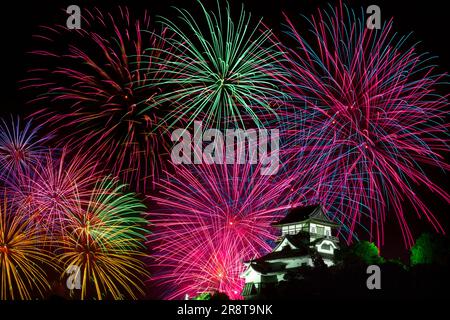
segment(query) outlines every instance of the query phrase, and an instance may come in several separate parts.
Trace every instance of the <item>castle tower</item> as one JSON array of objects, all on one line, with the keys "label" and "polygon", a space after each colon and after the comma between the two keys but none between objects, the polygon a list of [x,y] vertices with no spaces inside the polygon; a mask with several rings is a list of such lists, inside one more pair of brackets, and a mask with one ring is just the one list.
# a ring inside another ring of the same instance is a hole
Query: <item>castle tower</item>
[{"label": "castle tower", "polygon": [[247,297],[258,294],[262,287],[268,284],[273,284],[282,281],[286,281],[286,274],[306,266],[314,266],[314,256],[319,255],[327,266],[334,265],[334,256],[335,250],[339,248],[339,240],[333,235],[336,229],[339,225],[329,220],[320,205],[310,206],[292,208],[285,217],[272,225],[281,229],[281,235],[273,251],[259,258],[244,262],[247,268],[241,275],[245,280],[246,284],[242,293],[244,297]]}]

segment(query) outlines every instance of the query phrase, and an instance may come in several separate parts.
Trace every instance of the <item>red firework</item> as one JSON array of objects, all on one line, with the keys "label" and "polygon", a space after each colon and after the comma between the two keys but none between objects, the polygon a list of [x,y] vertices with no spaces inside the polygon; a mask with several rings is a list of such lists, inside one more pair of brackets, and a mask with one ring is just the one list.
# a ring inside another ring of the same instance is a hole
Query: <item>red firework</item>
[{"label": "red firework", "polygon": [[244,281],[240,276],[244,266],[243,262],[270,250],[275,236],[271,223],[285,213],[289,202],[288,196],[292,180],[261,175],[257,165],[205,165],[177,166],[174,174],[168,174],[167,180],[160,185],[161,189],[160,194],[150,197],[158,206],[150,212],[153,229],[149,239],[149,243],[153,251],[154,260],[151,266],[155,269],[152,280],[166,288],[164,297],[168,299],[181,299],[187,294],[191,297],[203,292],[219,291],[226,293],[231,299],[239,299]]},{"label": "red firework", "polygon": [[66,26],[44,27],[41,35],[35,37],[44,42],[44,50],[36,50],[32,53],[44,68],[30,70],[30,77],[24,81],[23,88],[37,93],[37,97],[30,102],[37,105],[46,105],[35,113],[59,135],[64,146],[70,140],[72,149],[78,150],[80,146],[88,146],[104,159],[113,174],[118,175],[126,182],[140,190],[156,179],[163,163],[161,159],[166,150],[166,143],[161,135],[164,126],[160,119],[160,108],[153,103],[155,96],[160,93],[154,82],[164,71],[160,63],[155,71],[155,63],[165,59],[163,55],[171,50],[166,43],[166,31],[157,32],[152,30],[149,15],[145,11],[140,18],[133,17],[126,8],[119,8],[111,13],[103,12],[96,8],[92,10],[84,10],[82,16],[82,28],[78,30],[69,30]]}]

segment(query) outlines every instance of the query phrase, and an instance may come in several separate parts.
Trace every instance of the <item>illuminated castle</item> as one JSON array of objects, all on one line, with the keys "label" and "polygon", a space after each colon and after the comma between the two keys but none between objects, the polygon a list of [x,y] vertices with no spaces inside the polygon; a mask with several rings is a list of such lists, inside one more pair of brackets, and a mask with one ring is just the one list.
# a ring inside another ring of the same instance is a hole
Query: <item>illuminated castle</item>
[{"label": "illuminated castle", "polygon": [[303,207],[292,208],[284,218],[272,225],[281,228],[281,235],[276,246],[271,253],[256,259],[245,262],[247,268],[241,275],[245,280],[245,286],[242,295],[246,297],[257,295],[263,287],[269,284],[272,285],[286,280],[286,274],[306,266],[314,266],[316,260],[321,258],[326,265],[330,266],[334,264],[334,255],[335,251],[338,247],[339,239],[333,236],[333,229],[340,226],[330,221],[324,213],[320,205]]}]

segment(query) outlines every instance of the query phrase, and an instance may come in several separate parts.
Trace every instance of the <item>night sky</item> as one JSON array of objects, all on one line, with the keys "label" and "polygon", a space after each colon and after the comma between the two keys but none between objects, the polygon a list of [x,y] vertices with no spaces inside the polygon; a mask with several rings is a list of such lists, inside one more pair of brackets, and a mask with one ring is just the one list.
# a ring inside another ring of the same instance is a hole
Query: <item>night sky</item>
[{"label": "night sky", "polygon": [[[18,81],[26,77],[26,69],[32,66],[27,52],[34,48],[32,36],[36,31],[36,27],[40,24],[49,25],[57,23],[65,24],[66,17],[65,8],[71,4],[78,4],[82,9],[84,4],[89,7],[95,6],[110,8],[113,3],[126,5],[132,10],[148,9],[149,13],[155,17],[159,15],[170,17],[177,14],[171,6],[183,7],[192,10],[197,7],[194,0],[134,1],[45,1],[34,1],[26,4],[22,1],[14,1],[6,6],[2,1],[1,29],[1,54],[2,102],[0,112],[2,116],[9,113],[20,114],[27,114],[26,97],[19,91]],[[450,47],[448,43],[449,24],[448,12],[445,8],[445,1],[440,0],[414,1],[397,0],[393,1],[369,0],[365,1],[346,1],[354,8],[376,4],[381,8],[382,19],[394,17],[394,29],[401,34],[413,33],[412,42],[421,42],[418,47],[421,52],[428,52],[439,58],[435,61],[440,66],[439,70],[447,73],[450,69]],[[300,21],[300,13],[309,16],[316,12],[317,7],[326,7],[328,2],[334,5],[337,1],[306,0],[282,0],[278,1],[244,0],[246,10],[252,13],[253,17],[263,17],[263,22],[270,27],[280,36],[282,12],[286,12],[291,17],[295,17],[296,13]],[[403,242],[395,215],[391,214],[385,226],[385,246],[381,248],[382,254],[388,258],[398,256],[405,258],[409,255],[404,248]],[[417,192],[423,196],[441,222],[445,229],[450,231],[449,206],[423,188],[416,188]],[[408,220],[415,236],[426,230],[431,231],[431,227],[411,214]],[[428,172],[434,181],[438,181],[448,190],[448,175],[431,168]],[[231,2],[234,11],[240,11],[240,0]],[[215,8],[215,0],[202,1],[210,8]]]}]

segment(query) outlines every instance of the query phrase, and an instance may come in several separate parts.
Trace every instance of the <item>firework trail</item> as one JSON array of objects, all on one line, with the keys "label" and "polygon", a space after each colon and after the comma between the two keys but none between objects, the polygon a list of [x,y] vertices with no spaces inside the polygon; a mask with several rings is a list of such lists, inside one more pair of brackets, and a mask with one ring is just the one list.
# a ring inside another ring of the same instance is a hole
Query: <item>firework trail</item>
[{"label": "firework trail", "polygon": [[144,191],[147,185],[157,179],[162,163],[161,158],[166,150],[166,142],[161,134],[165,124],[161,121],[160,106],[152,103],[161,92],[159,87],[145,85],[154,83],[155,79],[148,77],[151,68],[153,77],[161,77],[164,66],[155,66],[155,61],[165,60],[164,53],[170,51],[165,39],[166,31],[157,32],[151,30],[150,19],[146,11],[140,18],[136,18],[125,8],[120,7],[110,12],[103,12],[97,9],[83,11],[82,30],[68,30],[64,24],[53,27],[42,27],[42,34],[36,37],[45,49],[32,51],[33,57],[40,60],[40,64],[47,67],[30,70],[30,77],[23,81],[23,88],[35,93],[36,98],[30,101],[33,105],[45,106],[34,114],[44,120],[58,135],[65,146],[70,139],[73,149],[78,150],[79,146],[89,147],[97,154],[103,157],[114,175],[119,175],[122,180]]},{"label": "firework trail", "polygon": [[50,252],[41,247],[47,243],[43,229],[37,227],[31,220],[27,219],[25,212],[12,210],[8,207],[8,201],[5,196],[0,203],[0,299],[3,300],[9,299],[13,300],[17,299],[26,300],[39,297],[43,297],[44,293],[50,289],[47,272],[51,268],[57,270],[54,258]]},{"label": "firework trail", "polygon": [[232,299],[239,299],[244,280],[239,276],[244,267],[243,261],[269,251],[276,237],[270,223],[284,214],[289,206],[288,196],[292,180],[260,175],[258,165],[203,165],[188,166],[177,165],[174,174],[168,174],[167,181],[162,182],[160,193],[149,198],[157,204],[151,212],[150,220],[153,226],[148,242],[153,251],[154,260],[151,265],[155,270],[152,280],[168,290],[164,293],[166,299],[182,299],[186,293],[193,296],[203,292],[218,290],[225,293]]},{"label": "firework trail", "polygon": [[[276,121],[264,123],[268,127],[278,126],[280,133],[280,162],[283,166],[279,174],[279,179],[291,179],[290,187],[289,202],[293,207],[304,206],[320,205],[330,220],[340,224],[338,235],[357,239],[361,236],[355,232],[355,226],[362,232],[371,233],[363,221],[354,221],[346,215],[346,206],[355,206],[351,191],[345,189],[341,186],[342,176],[327,174],[327,154],[320,151],[322,143],[319,139],[312,142],[311,137],[314,133],[315,128],[307,128],[303,124],[309,122],[309,114],[305,112],[292,112],[293,106],[289,104],[280,108],[279,113],[283,122]],[[370,221],[372,217],[367,212],[361,211],[361,216]],[[298,130],[300,126],[304,126],[302,132]],[[336,188],[337,184],[341,188]]]},{"label": "firework trail", "polygon": [[143,255],[147,221],[141,217],[145,210],[145,206],[131,193],[124,193],[124,185],[119,185],[117,180],[107,177],[98,181],[87,199],[79,193],[76,203],[66,209],[66,219],[58,258],[66,270],[71,266],[78,266],[81,280],[81,291],[73,291],[72,295],[79,293],[79,299],[95,298],[99,300],[107,298],[122,299],[128,297],[135,299],[144,293],[142,289],[143,282],[148,276],[143,263],[140,259]]},{"label": "firework trail", "polygon": [[[443,82],[444,75],[436,73],[427,56],[417,53],[416,47],[407,47],[408,37],[398,37],[392,30],[392,20],[387,21],[379,31],[366,28],[364,12],[360,15],[340,3],[337,7],[331,7],[329,11],[320,11],[308,20],[314,41],[310,43],[298,33],[293,22],[286,16],[287,33],[297,44],[296,49],[282,48],[286,53],[283,62],[286,75],[280,80],[285,83],[284,88],[292,98],[291,109],[280,116],[288,142],[287,148],[293,153],[302,152],[322,166],[321,175],[333,194],[342,194],[334,202],[341,214],[341,221],[345,221],[350,230],[347,240],[351,240],[356,224],[368,222],[367,230],[380,246],[383,242],[383,225],[388,211],[395,212],[406,246],[412,245],[413,239],[403,205],[408,202],[419,217],[424,217],[436,230],[444,232],[438,221],[414,190],[416,185],[423,185],[449,202],[449,195],[427,177],[422,166],[435,166],[444,170],[450,169],[441,153],[448,151],[448,126],[445,122],[448,97],[439,95],[435,88]],[[305,114],[300,120],[292,119],[299,113]]]},{"label": "firework trail", "polygon": [[227,121],[231,126],[244,127],[246,123],[261,127],[263,118],[276,115],[276,107],[282,103],[283,96],[272,76],[280,71],[275,62],[280,53],[274,50],[275,46],[269,40],[272,36],[272,32],[268,30],[262,31],[260,21],[252,24],[251,16],[242,9],[238,20],[234,21],[231,15],[229,4],[223,12],[218,1],[217,15],[209,11],[198,1],[204,16],[204,21],[197,21],[187,10],[177,9],[180,17],[178,22],[162,17],[163,24],[176,35],[167,41],[174,47],[171,60],[161,60],[158,68],[167,68],[158,86],[171,88],[158,96],[154,103],[167,102],[171,104],[170,112],[165,118],[169,128],[181,121],[191,123],[201,117],[206,126],[222,128]]}]

